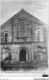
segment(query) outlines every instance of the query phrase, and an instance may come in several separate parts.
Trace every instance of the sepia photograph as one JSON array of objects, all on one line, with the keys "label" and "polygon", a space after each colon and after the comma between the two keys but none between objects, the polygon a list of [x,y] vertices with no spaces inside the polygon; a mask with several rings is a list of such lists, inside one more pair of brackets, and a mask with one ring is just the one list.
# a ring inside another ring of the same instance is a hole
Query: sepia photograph
[{"label": "sepia photograph", "polygon": [[19,72],[17,73],[21,72],[19,73],[23,72],[21,73],[31,72],[33,75],[33,71],[34,72],[38,73],[38,71],[47,71],[43,73],[47,73],[48,75],[48,57],[49,59],[48,50],[49,46],[48,45],[48,38],[49,40],[48,34],[49,30],[48,15],[48,0],[0,0],[1,7],[0,12],[1,13],[0,20],[1,18],[0,23],[0,65],[1,65],[0,67],[0,71],[6,72],[6,71],[10,72],[9,71],[13,72],[14,71],[15,73]]}]

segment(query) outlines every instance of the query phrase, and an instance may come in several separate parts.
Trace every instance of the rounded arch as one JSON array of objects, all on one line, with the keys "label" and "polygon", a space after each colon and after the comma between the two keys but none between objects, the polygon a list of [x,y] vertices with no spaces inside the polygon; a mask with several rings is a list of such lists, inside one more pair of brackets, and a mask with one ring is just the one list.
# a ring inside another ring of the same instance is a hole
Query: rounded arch
[{"label": "rounded arch", "polygon": [[27,49],[25,47],[21,47],[19,53],[19,61],[26,61],[26,59]]},{"label": "rounded arch", "polygon": [[9,32],[7,31],[5,31],[1,33],[1,35],[5,35],[6,32],[9,36]]},{"label": "rounded arch", "polygon": [[20,17],[16,20],[19,22],[23,21],[24,22],[28,21],[27,18],[21,17]]},{"label": "rounded arch", "polygon": [[27,55],[28,53],[28,51],[26,47],[20,47],[19,53],[21,49],[27,50],[26,51]]}]

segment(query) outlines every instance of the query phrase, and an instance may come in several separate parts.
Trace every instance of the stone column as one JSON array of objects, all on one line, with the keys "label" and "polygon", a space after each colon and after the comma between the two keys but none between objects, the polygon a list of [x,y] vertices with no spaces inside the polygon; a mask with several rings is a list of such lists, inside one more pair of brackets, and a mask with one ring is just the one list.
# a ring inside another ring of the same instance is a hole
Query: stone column
[{"label": "stone column", "polygon": [[19,53],[16,52],[15,58],[17,62],[18,60],[19,62]]},{"label": "stone column", "polygon": [[28,61],[28,53],[26,53],[26,61]]},{"label": "stone column", "polygon": [[33,61],[33,42],[31,45],[31,58]]},{"label": "stone column", "polygon": [[31,53],[29,53],[29,61],[31,61],[32,55],[31,57]]}]

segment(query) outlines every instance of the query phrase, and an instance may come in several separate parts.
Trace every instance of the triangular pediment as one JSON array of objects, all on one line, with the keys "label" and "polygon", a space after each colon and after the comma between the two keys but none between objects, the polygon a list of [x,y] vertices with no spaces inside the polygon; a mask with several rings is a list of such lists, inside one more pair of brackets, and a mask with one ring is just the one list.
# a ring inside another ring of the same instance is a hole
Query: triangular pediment
[{"label": "triangular pediment", "polygon": [[14,18],[12,19],[22,18],[23,17],[31,21],[31,20],[36,21],[37,20],[38,22],[38,19],[34,16],[29,13],[22,8],[18,13],[14,15],[11,19]]},{"label": "triangular pediment", "polygon": [[35,24],[39,24],[43,25],[43,22],[41,21],[37,18],[26,11],[22,8],[20,11],[13,16],[2,25],[6,25],[6,24],[11,22],[12,18],[13,20],[23,17],[29,20],[30,21],[31,21]]}]

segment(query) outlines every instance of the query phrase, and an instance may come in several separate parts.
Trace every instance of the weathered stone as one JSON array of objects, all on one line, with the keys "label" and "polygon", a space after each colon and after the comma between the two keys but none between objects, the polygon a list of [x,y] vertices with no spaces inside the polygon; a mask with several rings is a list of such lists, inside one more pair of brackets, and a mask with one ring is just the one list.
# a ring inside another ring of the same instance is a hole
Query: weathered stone
[{"label": "weathered stone", "polygon": [[[22,10],[20,11],[6,22],[5,23],[1,25],[1,31],[0,29],[1,33],[1,36],[0,34],[1,38],[0,37],[1,41],[0,39],[1,43],[1,47],[2,45],[1,49],[2,47],[1,54],[2,52],[3,54],[4,55],[0,54],[3,56],[3,59],[7,57],[8,56],[6,53],[3,53],[3,51],[3,47],[4,49],[5,45],[9,47],[10,48],[10,52],[8,54],[11,53],[12,60],[10,61],[13,62],[17,62],[18,60],[18,63],[21,59],[19,59],[21,55],[20,56],[21,52],[20,52],[22,49],[22,53],[25,55],[23,56],[22,60],[25,60],[24,58],[26,58],[26,60],[26,61],[32,61],[34,58],[35,55],[36,59],[40,59],[40,56],[43,61],[43,52],[45,57],[44,58],[46,61],[47,59],[46,55],[47,57],[47,52],[46,48],[47,50],[46,46],[47,48],[46,42],[47,38],[46,40],[46,31],[47,31],[45,27],[45,24],[35,17],[24,10]],[[5,37],[5,34],[6,33],[9,35]],[[7,39],[7,42],[5,42],[5,38]]]}]

